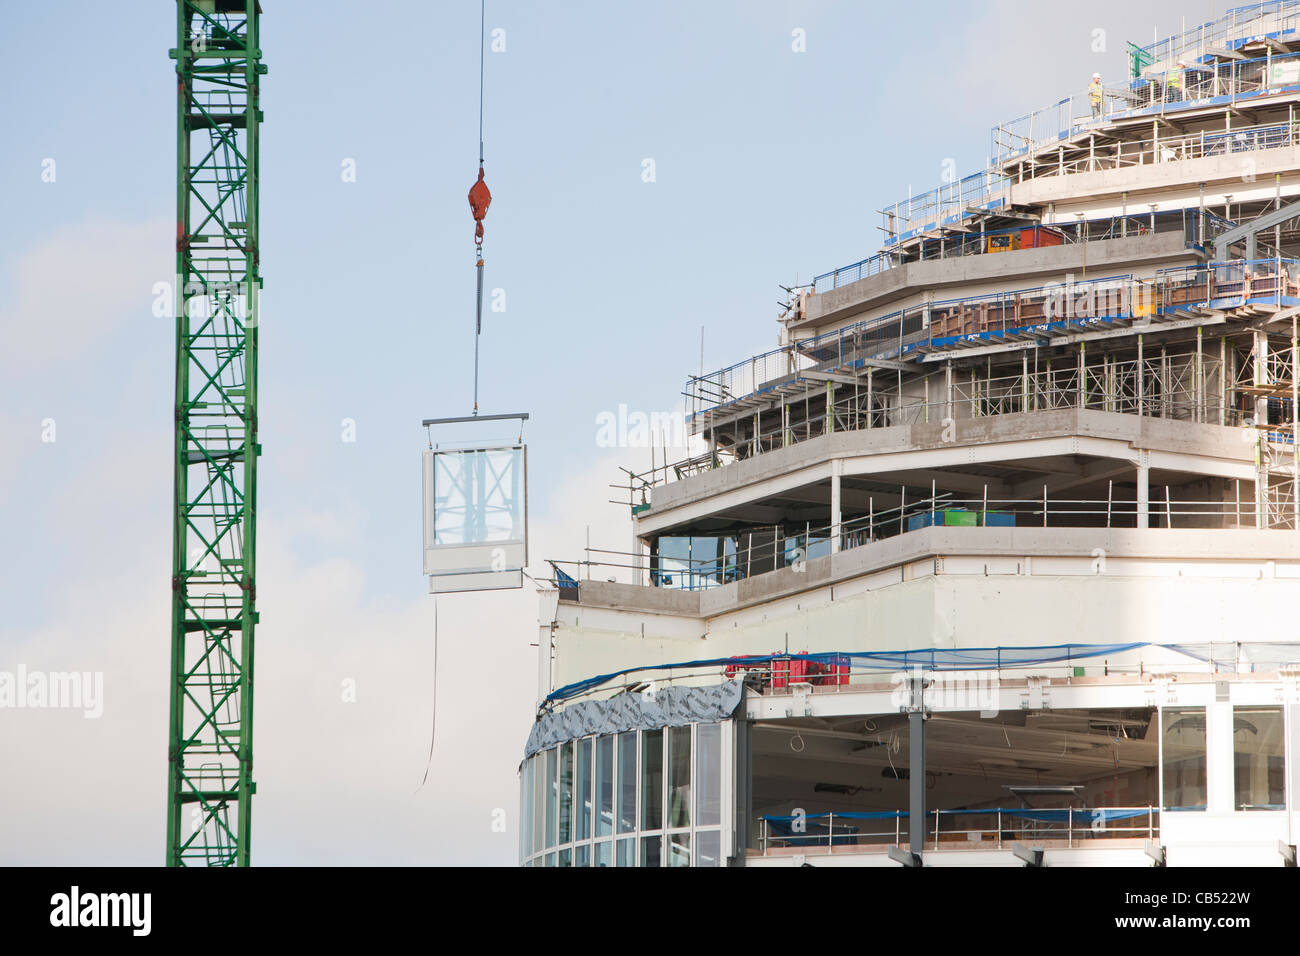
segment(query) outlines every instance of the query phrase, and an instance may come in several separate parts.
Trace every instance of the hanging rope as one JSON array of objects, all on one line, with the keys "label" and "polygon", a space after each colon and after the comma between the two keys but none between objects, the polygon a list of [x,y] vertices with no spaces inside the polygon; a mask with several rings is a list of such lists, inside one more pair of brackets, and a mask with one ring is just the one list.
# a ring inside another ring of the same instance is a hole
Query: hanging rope
[{"label": "hanging rope", "polygon": [[423,778],[419,786],[415,792],[418,793],[426,783],[429,775],[436,737],[437,678],[438,638],[438,617],[437,596],[434,595],[434,639],[433,662],[433,698],[430,746]]},{"label": "hanging rope", "polygon": [[485,42],[485,0],[481,0],[480,57],[479,165],[478,178],[469,191],[468,198],[473,217],[476,223],[474,235],[477,281],[474,374],[474,415],[478,414],[478,386],[479,340],[481,328],[483,285],[483,266],[482,245],[484,234],[484,222],[491,200],[491,193],[485,181],[483,125]]}]

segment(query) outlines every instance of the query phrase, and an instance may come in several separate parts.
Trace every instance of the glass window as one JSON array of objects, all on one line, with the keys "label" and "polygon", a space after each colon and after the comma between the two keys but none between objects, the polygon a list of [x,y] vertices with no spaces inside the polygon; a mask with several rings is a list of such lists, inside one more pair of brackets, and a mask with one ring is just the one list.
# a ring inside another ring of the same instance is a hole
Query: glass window
[{"label": "glass window", "polygon": [[544,849],[545,825],[545,812],[546,798],[549,788],[547,784],[546,775],[545,752],[534,755],[532,759],[533,769],[533,804],[532,851],[536,853]]},{"label": "glass window", "polygon": [[614,737],[609,734],[598,738],[596,742],[596,836],[610,836],[613,832],[613,771]]},{"label": "glass window", "polygon": [[576,845],[574,853],[575,866],[582,867],[586,867],[590,866],[590,861],[591,845],[587,843]]},{"label": "glass window", "polygon": [[635,838],[626,838],[617,840],[617,867],[635,867],[636,863],[636,842]]},{"label": "glass window", "polygon": [[721,856],[721,831],[711,830],[696,833],[696,867],[718,867],[722,865]]},{"label": "glass window", "polygon": [[641,830],[655,830],[663,827],[663,802],[662,795],[663,773],[663,730],[643,731],[642,738],[641,790]]},{"label": "glass window", "polygon": [[613,864],[613,841],[606,840],[596,844],[595,855],[595,866],[600,867],[611,867]]},{"label": "glass window", "polygon": [[572,866],[571,849],[568,848],[558,851],[558,867],[568,867]]},{"label": "glass window", "polygon": [[696,771],[695,776],[696,802],[696,826],[715,826],[721,824],[721,724],[699,724],[696,733]]},{"label": "glass window", "polygon": [[691,838],[689,833],[674,833],[669,836],[669,850],[668,867],[690,867],[690,842]]},{"label": "glass window", "polygon": [[745,568],[737,563],[737,541],[735,536],[722,536],[686,537],[662,536],[657,541],[657,557],[651,573],[652,584],[656,586],[693,590],[712,587],[733,581],[744,576]]},{"label": "glass window", "polygon": [[523,540],[524,532],[523,447],[479,450],[454,450],[433,452],[432,487],[432,537],[434,545],[458,545]]},{"label": "glass window", "polygon": [[648,868],[661,866],[661,846],[662,838],[657,835],[652,837],[645,837],[641,839],[641,851],[640,866]]},{"label": "glass window", "polygon": [[619,782],[618,831],[622,833],[633,832],[636,827],[637,750],[637,733],[633,731],[622,733],[618,736],[619,764],[618,774]]},{"label": "glass window", "polygon": [[669,827],[686,827],[690,825],[691,809],[691,744],[692,726],[681,726],[667,729],[669,781],[668,779]]},{"label": "glass window", "polygon": [[1248,707],[1234,709],[1234,755],[1235,805],[1237,810],[1285,809],[1284,726],[1283,707]]},{"label": "glass window", "polygon": [[589,839],[592,835],[592,748],[593,742],[591,738],[585,738],[577,742],[577,776],[575,807],[577,814],[576,838],[580,840]]},{"label": "glass window", "polygon": [[557,751],[549,748],[546,752],[546,774],[545,778],[546,794],[545,847],[551,847],[555,845],[555,828],[558,802],[557,783]]},{"label": "glass window", "polygon": [[1162,711],[1163,781],[1163,807],[1169,810],[1205,810],[1207,803],[1206,752],[1206,709],[1201,708],[1167,708]]},{"label": "glass window", "polygon": [[573,801],[573,742],[562,743],[560,750],[559,821],[559,829],[558,844],[564,844],[572,841]]},{"label": "glass window", "polygon": [[520,851],[521,861],[532,853],[531,835],[532,813],[532,791],[533,761],[529,757],[524,762],[520,783]]}]

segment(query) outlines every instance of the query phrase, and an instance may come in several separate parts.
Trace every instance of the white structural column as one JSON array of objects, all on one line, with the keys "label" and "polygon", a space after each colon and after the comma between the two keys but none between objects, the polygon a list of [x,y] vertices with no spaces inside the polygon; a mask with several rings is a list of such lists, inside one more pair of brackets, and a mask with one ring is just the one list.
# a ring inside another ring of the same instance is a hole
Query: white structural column
[{"label": "white structural column", "polygon": [[1211,814],[1230,814],[1235,808],[1234,721],[1232,704],[1227,701],[1215,701],[1207,706],[1207,808]]},{"label": "white structural column", "polygon": [[1137,509],[1136,528],[1141,529],[1149,528],[1149,454],[1145,451],[1140,451],[1138,455],[1136,484]]},{"label": "white structural column", "polygon": [[[1268,424],[1268,397],[1257,393],[1255,406],[1256,444],[1256,479],[1255,483],[1256,527],[1263,528],[1267,526],[1268,467],[1265,446],[1267,439],[1267,430],[1261,427]],[[1268,336],[1262,329],[1257,329],[1254,338],[1254,385],[1261,387],[1268,384]]]},{"label": "white structural column", "polygon": [[831,488],[831,552],[836,553],[840,551],[841,534],[841,478],[844,463],[839,459],[835,459],[832,463]]}]

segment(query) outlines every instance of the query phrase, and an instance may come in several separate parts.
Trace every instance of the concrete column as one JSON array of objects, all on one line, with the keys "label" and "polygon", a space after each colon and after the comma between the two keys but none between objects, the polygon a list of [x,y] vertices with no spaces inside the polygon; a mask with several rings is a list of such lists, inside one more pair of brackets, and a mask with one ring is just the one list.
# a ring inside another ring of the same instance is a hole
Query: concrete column
[{"label": "concrete column", "polygon": [[840,551],[841,528],[842,517],[841,512],[841,485],[842,461],[838,459],[832,462],[831,491],[831,552],[836,553]]},{"label": "concrete column", "polygon": [[1080,342],[1078,354],[1078,370],[1077,393],[1076,407],[1080,409],[1085,408],[1087,391],[1086,386],[1086,346],[1084,342]]},{"label": "concrete column", "polygon": [[1137,528],[1142,529],[1149,528],[1149,468],[1146,453],[1140,453],[1137,468]]},{"label": "concrete column", "polygon": [[868,368],[867,375],[867,422],[866,427],[871,429],[872,423],[874,400],[873,377],[873,370]]},{"label": "concrete column", "polygon": [[918,678],[913,683],[912,711],[909,715],[909,838],[910,850],[917,858],[923,853],[925,834],[927,828],[925,799],[926,789],[926,773],[924,751],[924,721],[922,680]]},{"label": "concrete column", "polygon": [[953,364],[950,359],[946,364],[945,369],[945,419],[952,419],[954,416],[954,379]]}]

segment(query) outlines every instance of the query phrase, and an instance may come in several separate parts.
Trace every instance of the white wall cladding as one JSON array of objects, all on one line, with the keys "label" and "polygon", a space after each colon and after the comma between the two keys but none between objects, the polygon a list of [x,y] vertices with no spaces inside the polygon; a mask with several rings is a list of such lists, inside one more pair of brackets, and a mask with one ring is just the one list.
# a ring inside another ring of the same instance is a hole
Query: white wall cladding
[{"label": "white wall cladding", "polygon": [[1093,570],[1094,558],[963,556],[918,562],[705,619],[560,604],[556,634],[556,686],[622,668],[788,650],[794,652],[907,650],[931,647],[979,647],[1075,643],[1291,641],[1295,634],[1278,623],[1291,620],[1300,601],[1300,569],[1291,563],[1262,561],[1178,562],[1165,559],[1108,559],[1104,574]]}]

